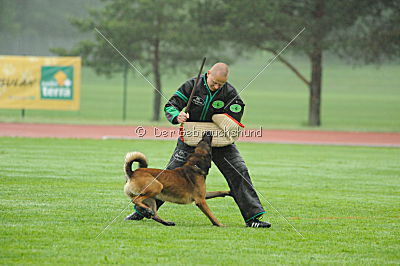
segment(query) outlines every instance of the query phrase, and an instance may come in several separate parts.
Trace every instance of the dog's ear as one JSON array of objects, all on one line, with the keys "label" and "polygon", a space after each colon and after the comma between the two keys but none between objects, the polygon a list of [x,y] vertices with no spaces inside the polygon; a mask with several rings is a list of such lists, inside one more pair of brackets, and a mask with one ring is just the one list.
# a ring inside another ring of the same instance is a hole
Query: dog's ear
[{"label": "dog's ear", "polygon": [[212,132],[208,131],[205,131],[203,134],[203,138],[207,136],[210,137],[211,136],[212,138]]},{"label": "dog's ear", "polygon": [[212,132],[208,131],[204,132],[203,135],[202,140],[207,142],[207,143],[211,144],[213,136]]}]

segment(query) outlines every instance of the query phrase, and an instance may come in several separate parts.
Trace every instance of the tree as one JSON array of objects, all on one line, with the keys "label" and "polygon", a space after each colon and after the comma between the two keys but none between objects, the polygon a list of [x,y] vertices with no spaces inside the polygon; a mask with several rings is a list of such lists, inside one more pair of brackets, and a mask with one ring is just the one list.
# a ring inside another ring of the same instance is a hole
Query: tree
[{"label": "tree", "polygon": [[[394,55],[385,51],[377,49],[377,41],[373,37],[375,33],[385,35],[385,39],[390,41],[383,46],[389,47],[398,55],[399,39],[398,22],[397,26],[393,25],[394,21],[398,21],[398,2],[394,1],[351,0],[347,1],[305,0],[301,1],[293,0],[283,0],[279,1],[265,0],[244,1],[238,0],[202,1],[203,6],[213,5],[213,16],[219,18],[214,27],[219,26],[225,29],[223,36],[228,40],[243,47],[263,50],[278,55],[280,49],[290,42],[295,35],[305,26],[305,31],[292,43],[290,50],[305,54],[309,59],[311,67],[311,78],[307,78],[292,64],[281,54],[277,58],[294,72],[306,85],[309,89],[309,112],[308,125],[313,126],[320,126],[321,91],[323,67],[323,54],[328,51],[348,56],[356,60],[373,61],[369,55],[371,48],[378,56],[374,58],[387,58]],[[363,34],[354,34],[358,26],[364,29]],[[366,39],[370,42],[356,43]],[[363,47],[354,53],[357,47]]]},{"label": "tree", "polygon": [[390,60],[397,60],[400,56],[400,1],[386,1],[381,3],[378,8],[374,8],[371,12],[361,17],[350,27],[345,31],[337,32],[338,41],[335,48],[337,53],[343,58],[352,63],[381,63]]},{"label": "tree", "polygon": [[[129,65],[121,55],[111,47],[110,43],[114,44],[118,49],[128,60],[132,60],[141,66],[141,72],[146,76],[152,74],[155,86],[154,91],[153,112],[152,121],[158,121],[160,116],[160,109],[162,93],[162,75],[181,67],[187,68],[199,63],[201,59],[207,52],[209,48],[200,34],[196,23],[193,24],[190,12],[192,7],[191,2],[176,0],[165,1],[159,0],[105,0],[103,8],[96,10],[91,10],[89,18],[74,21],[74,25],[84,32],[98,30],[95,40],[81,41],[71,52],[63,49],[52,49],[59,54],[79,54],[83,56],[85,64],[91,66],[100,74],[111,75],[122,71],[124,75],[125,92],[126,90],[126,78]],[[196,73],[197,66],[191,73]]]},{"label": "tree", "polygon": [[[91,67],[95,70],[97,74],[109,77],[116,73],[123,73],[123,91],[122,116],[124,121],[126,118],[128,77],[129,63],[117,52],[119,51],[127,58],[135,58],[136,61],[142,56],[141,48],[137,37],[129,33],[127,26],[127,21],[123,17],[124,13],[117,14],[118,8],[110,4],[99,10],[93,9],[89,10],[90,18],[78,19],[72,19],[72,24],[83,32],[91,32],[95,34],[95,38],[90,40],[86,40],[79,42],[72,50],[67,50],[63,48],[55,48],[51,49],[52,52],[61,56],[74,55],[79,55],[83,57],[84,65]],[[118,46],[118,51],[113,48],[110,43]]]}]

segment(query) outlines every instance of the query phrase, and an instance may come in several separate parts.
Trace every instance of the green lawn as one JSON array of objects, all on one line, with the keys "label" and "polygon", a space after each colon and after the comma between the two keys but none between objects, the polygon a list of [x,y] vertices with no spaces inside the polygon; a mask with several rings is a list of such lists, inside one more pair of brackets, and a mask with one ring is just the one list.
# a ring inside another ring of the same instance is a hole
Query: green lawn
[{"label": "green lawn", "polygon": [[[371,66],[355,68],[333,59],[326,57],[324,66],[321,116],[322,122],[322,129],[373,131],[400,131],[400,66],[395,64],[387,64],[378,68]],[[21,119],[21,110],[0,110],[0,121],[50,122],[55,123],[127,124],[151,124],[153,88],[139,75],[134,75],[135,70],[131,69],[128,92],[128,108],[127,121],[122,122],[122,74],[117,74],[111,80],[96,75],[90,69],[84,68],[82,78],[81,110],[75,112],[67,111],[49,111],[27,110],[25,119]],[[279,62],[273,62],[241,95],[246,104],[246,110],[243,121],[248,127],[257,128],[261,126],[265,128],[306,128],[308,113],[308,89],[295,75]],[[249,59],[243,59],[232,65],[230,79],[231,83],[240,91],[269,59],[273,57],[269,54],[259,54]],[[165,97],[169,98],[189,76],[182,74],[165,74],[162,80],[162,85]],[[310,67],[304,59],[294,57],[290,60],[308,77]],[[166,120],[162,114],[161,124],[167,124]],[[167,101],[162,97],[162,106]],[[197,70],[192,71],[194,77]]]},{"label": "green lawn", "polygon": [[[129,201],[123,193],[124,177],[122,169],[125,152],[136,150],[148,155],[150,167],[164,168],[176,144],[168,141],[97,140],[0,138],[0,235],[1,239],[0,264],[109,264],[113,263],[136,264],[252,264],[375,264],[400,264],[400,192],[400,148],[287,145],[240,143],[238,145],[251,173],[254,185],[260,194],[261,203],[269,210],[264,219],[269,220],[274,226],[268,230],[245,228],[238,210],[231,198],[209,200],[210,207],[221,222],[225,224],[225,228],[215,228],[195,205],[183,205],[165,204],[159,213],[161,217],[176,222],[176,227],[165,227],[151,220],[136,222],[122,219],[131,212],[131,207],[125,210],[105,232],[96,239],[101,230],[128,205]],[[227,189],[226,182],[214,165],[207,180],[208,190]],[[292,229],[280,215],[270,207],[266,199],[303,235],[304,239]]]}]

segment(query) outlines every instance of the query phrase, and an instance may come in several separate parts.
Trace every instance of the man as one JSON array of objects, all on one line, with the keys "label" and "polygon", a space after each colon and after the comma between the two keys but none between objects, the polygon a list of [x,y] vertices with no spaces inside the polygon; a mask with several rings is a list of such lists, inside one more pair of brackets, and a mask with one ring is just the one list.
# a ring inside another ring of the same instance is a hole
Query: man
[{"label": "man", "polygon": [[[229,73],[229,67],[224,63],[217,63],[207,72],[202,75],[194,94],[190,108],[189,113],[182,111],[186,106],[195,82],[195,77],[189,80],[181,86],[171,98],[165,106],[164,110],[167,118],[172,124],[179,124],[186,121],[197,122],[212,122],[211,117],[215,114],[226,113],[235,119],[240,122],[244,109],[244,104],[237,93],[234,87],[227,81]],[[258,220],[265,212],[251,183],[250,177],[245,163],[237,149],[235,144],[231,144],[223,147],[212,147],[212,154],[213,162],[224,176],[230,188],[231,193],[245,221],[247,227],[262,228],[268,228],[272,224]],[[168,165],[167,169],[174,169],[182,166],[185,162],[189,154],[193,152],[194,147],[189,146],[178,139],[177,145]],[[129,220],[140,220],[144,218],[139,212],[135,212],[124,219]],[[157,207],[160,207],[164,203],[158,200]]]}]

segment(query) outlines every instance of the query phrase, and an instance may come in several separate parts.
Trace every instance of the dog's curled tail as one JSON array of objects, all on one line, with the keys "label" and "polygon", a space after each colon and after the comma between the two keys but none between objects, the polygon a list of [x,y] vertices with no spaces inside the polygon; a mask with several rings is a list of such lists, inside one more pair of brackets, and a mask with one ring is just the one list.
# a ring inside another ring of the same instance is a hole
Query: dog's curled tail
[{"label": "dog's curled tail", "polygon": [[131,152],[126,154],[124,168],[125,174],[128,180],[132,175],[133,171],[132,170],[132,166],[133,162],[138,162],[139,164],[139,168],[146,168],[148,167],[148,163],[146,158],[145,155],[139,152]]}]

